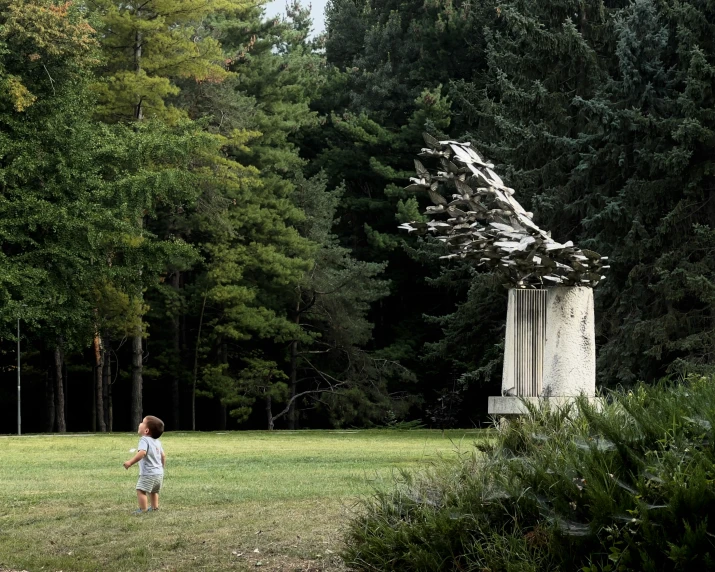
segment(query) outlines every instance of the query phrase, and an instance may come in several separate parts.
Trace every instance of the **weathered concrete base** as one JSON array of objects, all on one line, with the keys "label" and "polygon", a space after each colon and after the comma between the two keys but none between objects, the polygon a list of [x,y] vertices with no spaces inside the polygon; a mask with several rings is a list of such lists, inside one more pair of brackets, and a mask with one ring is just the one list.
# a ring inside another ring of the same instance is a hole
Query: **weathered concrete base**
[{"label": "weathered concrete base", "polygon": [[488,412],[493,415],[514,415],[526,413],[521,397],[537,404],[540,399],[547,399],[554,405],[579,395],[595,397],[595,349],[593,291],[587,287],[556,287],[537,291],[510,290],[505,343],[504,369],[502,379],[502,397],[489,397]]},{"label": "weathered concrete base", "polygon": [[[490,396],[488,399],[488,410],[489,414],[497,416],[522,415],[528,413],[526,402],[538,407],[548,407],[555,408],[562,407],[574,402],[576,397],[572,396],[550,397],[508,397]],[[589,402],[595,406],[601,403],[602,398],[598,397],[588,397]]]},{"label": "weathered concrete base", "polygon": [[595,395],[595,343],[593,290],[589,288],[569,288],[559,287],[547,289],[546,329],[544,348],[544,358],[543,389],[541,396],[547,397],[558,396]]}]

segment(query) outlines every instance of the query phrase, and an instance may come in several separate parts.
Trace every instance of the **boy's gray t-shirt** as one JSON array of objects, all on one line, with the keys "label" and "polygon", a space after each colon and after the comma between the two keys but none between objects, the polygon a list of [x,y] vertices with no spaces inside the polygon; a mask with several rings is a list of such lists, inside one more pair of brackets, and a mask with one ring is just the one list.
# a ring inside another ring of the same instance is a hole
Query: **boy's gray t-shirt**
[{"label": "boy's gray t-shirt", "polygon": [[147,436],[142,436],[139,441],[138,450],[145,450],[146,454],[144,458],[139,461],[139,476],[152,475],[163,475],[164,472],[161,460],[162,446],[160,440]]}]

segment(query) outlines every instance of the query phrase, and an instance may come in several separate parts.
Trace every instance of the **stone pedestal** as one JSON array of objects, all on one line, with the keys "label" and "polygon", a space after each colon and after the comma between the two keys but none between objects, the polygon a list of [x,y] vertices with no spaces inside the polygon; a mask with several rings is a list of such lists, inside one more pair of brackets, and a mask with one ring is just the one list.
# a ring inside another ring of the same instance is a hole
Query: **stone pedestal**
[{"label": "stone pedestal", "polygon": [[558,287],[541,290],[509,290],[509,297],[501,397],[489,397],[488,413],[497,415],[520,414],[525,412],[523,398],[539,403],[541,399],[547,399],[555,404],[564,403],[574,397],[582,394],[590,398],[595,397],[595,346],[593,302],[593,290],[587,287]]}]

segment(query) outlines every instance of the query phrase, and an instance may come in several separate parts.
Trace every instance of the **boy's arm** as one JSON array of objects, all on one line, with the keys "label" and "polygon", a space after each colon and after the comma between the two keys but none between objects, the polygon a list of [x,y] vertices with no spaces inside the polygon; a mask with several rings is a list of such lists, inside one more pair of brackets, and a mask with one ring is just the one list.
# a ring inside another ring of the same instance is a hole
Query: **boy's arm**
[{"label": "boy's arm", "polygon": [[124,468],[127,469],[133,465],[138,462],[146,456],[146,450],[139,450],[133,458],[123,463]]},{"label": "boy's arm", "polygon": [[162,448],[161,457],[162,467],[165,467],[166,459],[166,455]]}]

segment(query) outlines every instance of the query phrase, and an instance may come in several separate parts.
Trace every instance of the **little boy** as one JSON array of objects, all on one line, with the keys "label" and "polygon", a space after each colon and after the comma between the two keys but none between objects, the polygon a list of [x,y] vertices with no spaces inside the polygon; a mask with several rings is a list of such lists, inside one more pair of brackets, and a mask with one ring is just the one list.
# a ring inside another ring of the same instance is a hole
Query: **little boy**
[{"label": "little boy", "polygon": [[[123,463],[125,470],[138,462],[140,467],[139,477],[136,487],[139,508],[134,514],[141,514],[146,512],[159,510],[159,495],[162,485],[166,457],[159,438],[164,433],[164,422],[153,416],[146,416],[138,426],[138,434],[141,436],[135,457]],[[147,495],[150,495],[150,506],[148,507]]]}]

